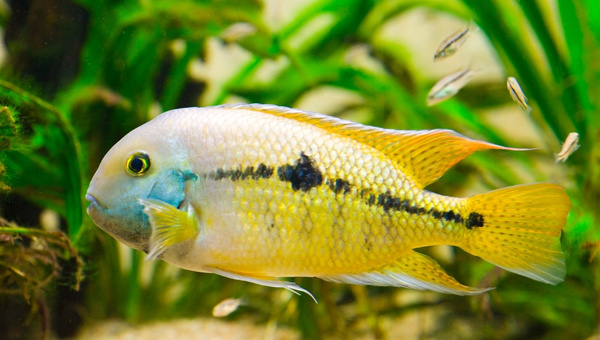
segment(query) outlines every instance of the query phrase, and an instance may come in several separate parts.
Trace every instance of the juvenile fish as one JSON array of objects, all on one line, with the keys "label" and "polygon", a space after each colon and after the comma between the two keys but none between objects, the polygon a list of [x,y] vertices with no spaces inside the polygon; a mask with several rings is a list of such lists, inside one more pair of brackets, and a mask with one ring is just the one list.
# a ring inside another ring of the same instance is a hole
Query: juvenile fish
[{"label": "juvenile fish", "polygon": [[563,144],[562,148],[560,152],[556,154],[556,162],[565,162],[571,154],[572,154],[580,147],[579,143],[578,145],[579,137],[578,133],[572,131],[568,136]]},{"label": "juvenile fish", "polygon": [[90,203],[87,211],[95,224],[122,242],[148,254],[148,259],[160,259],[182,268],[299,292],[308,292],[291,281],[279,281],[278,277],[316,277],[329,281],[363,285],[403,287],[463,295],[479,294],[489,289],[464,286],[446,273],[436,261],[414,249],[435,245],[454,245],[514,273],[550,284],[561,282],[565,274],[564,259],[560,244],[560,234],[570,208],[570,201],[562,188],[548,182],[504,188],[466,198],[443,196],[424,189],[459,161],[478,150],[518,150],[471,139],[449,130],[398,131],[365,126],[325,115],[270,105],[241,104],[201,108],[188,108],[169,111],[129,133],[106,154],[92,180],[85,197]]},{"label": "juvenile fish", "polygon": [[456,32],[446,38],[439,46],[434,55],[433,61],[441,60],[450,56],[454,54],[462,44],[467,40],[468,34],[472,29],[475,23],[471,20],[467,26],[463,29]]},{"label": "juvenile fish", "polygon": [[431,106],[448,99],[458,93],[460,89],[466,85],[472,78],[474,71],[468,68],[445,76],[436,83],[429,92],[427,98],[427,105]]},{"label": "juvenile fish", "polygon": [[223,317],[227,316],[237,310],[240,305],[246,304],[242,298],[228,298],[215,305],[212,311],[212,315],[215,317]]},{"label": "juvenile fish", "polygon": [[228,43],[236,42],[241,40],[246,37],[253,35],[257,32],[256,26],[246,22],[239,22],[233,24],[225,29],[220,35],[223,40]]},{"label": "juvenile fish", "polygon": [[529,114],[532,109],[527,103],[528,99],[525,95],[515,77],[507,77],[507,88],[513,100],[518,103],[523,112]]}]

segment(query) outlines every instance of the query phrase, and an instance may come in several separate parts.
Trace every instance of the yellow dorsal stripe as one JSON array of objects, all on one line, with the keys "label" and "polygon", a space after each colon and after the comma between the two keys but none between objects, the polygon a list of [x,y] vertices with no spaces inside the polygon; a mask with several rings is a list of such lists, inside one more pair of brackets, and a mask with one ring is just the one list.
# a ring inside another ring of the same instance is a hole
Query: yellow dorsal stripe
[{"label": "yellow dorsal stripe", "polygon": [[515,150],[520,151],[529,149],[509,148],[482,141],[472,140],[451,130],[425,130],[415,131],[393,130],[366,126],[327,115],[272,105],[252,104],[222,105],[221,108],[225,109],[257,111],[263,113],[285,118],[312,125],[343,137],[349,138],[375,149],[383,154],[388,158],[406,175],[412,178],[416,185],[422,188],[433,182],[443,175],[449,168],[475,151],[490,149]]}]

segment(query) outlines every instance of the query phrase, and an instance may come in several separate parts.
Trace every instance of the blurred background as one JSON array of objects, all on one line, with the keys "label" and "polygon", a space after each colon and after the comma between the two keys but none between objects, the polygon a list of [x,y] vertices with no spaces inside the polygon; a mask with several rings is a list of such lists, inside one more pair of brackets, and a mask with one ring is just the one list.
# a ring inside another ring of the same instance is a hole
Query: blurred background
[{"label": "blurred background", "polygon": [[[547,339],[600,337],[600,225],[600,151],[599,147],[600,69],[600,14],[596,0],[212,0],[3,0],[0,7],[0,339],[69,338],[148,338],[153,337],[294,339],[298,338],[421,339],[439,338],[492,339],[520,338]],[[394,288],[341,285],[303,277],[295,281],[313,293],[320,302],[282,290],[181,270],[161,261],[145,262],[143,253],[124,247],[94,225],[85,212],[84,195],[90,179],[107,150],[126,133],[164,111],[175,108],[239,102],[276,104],[325,113],[365,124],[397,129],[450,128],[470,137],[512,147],[536,148],[528,152],[493,151],[477,153],[458,164],[428,189],[446,195],[463,197],[510,185],[546,181],[565,186],[573,205],[562,238],[568,272],[565,281],[553,287],[508,273],[450,246],[424,249],[461,282],[471,286],[498,288],[480,296],[464,297]],[[426,105],[427,93],[441,77],[466,68],[473,70],[474,77],[457,95],[432,107]],[[432,57],[443,39],[467,27],[470,21],[475,22],[466,40],[453,56],[434,62]],[[506,77],[517,77],[533,108],[530,114],[523,113],[507,92]],[[581,147],[565,163],[556,163],[555,155],[570,132],[579,132]],[[224,318],[213,318],[212,308],[226,298],[242,298],[244,303]]]}]

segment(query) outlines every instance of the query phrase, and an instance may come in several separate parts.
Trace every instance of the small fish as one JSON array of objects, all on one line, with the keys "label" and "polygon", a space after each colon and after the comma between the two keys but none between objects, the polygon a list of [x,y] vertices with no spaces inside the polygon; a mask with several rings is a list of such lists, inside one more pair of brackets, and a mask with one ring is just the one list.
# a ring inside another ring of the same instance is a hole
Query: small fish
[{"label": "small fish", "polygon": [[256,26],[246,22],[239,22],[233,24],[222,31],[220,35],[223,40],[228,43],[237,42],[249,36],[254,35],[257,31]]},{"label": "small fish", "polygon": [[578,133],[572,131],[568,136],[563,144],[561,151],[555,155],[556,157],[556,162],[565,162],[571,154],[572,154],[580,147],[579,143],[578,145],[579,137]]},{"label": "small fish", "polygon": [[434,55],[433,61],[441,60],[450,56],[454,54],[462,44],[467,40],[468,34],[472,29],[472,28],[475,25],[472,19],[467,26],[461,30],[458,31],[447,37],[439,46]]},{"label": "small fish", "polygon": [[529,114],[532,109],[527,102],[528,100],[515,77],[507,77],[507,88],[513,100],[518,103],[518,104],[524,113]]},{"label": "small fish", "polygon": [[466,85],[472,78],[474,71],[468,68],[448,75],[439,80],[432,88],[429,92],[427,98],[427,105],[432,106],[438,103],[446,100],[458,93],[460,89]]},{"label": "small fish", "polygon": [[215,305],[212,311],[212,315],[215,317],[223,317],[227,316],[237,310],[239,306],[244,305],[245,303],[244,299],[240,298],[228,298]]},{"label": "small fish", "polygon": [[329,281],[361,285],[392,286],[462,295],[479,294],[489,289],[464,286],[446,273],[436,261],[414,249],[435,245],[453,245],[509,271],[549,284],[561,282],[566,272],[560,241],[560,234],[570,208],[569,198],[561,187],[546,182],[505,188],[465,198],[439,195],[424,189],[455,164],[477,150],[520,150],[471,139],[449,130],[398,131],[365,126],[325,115],[270,105],[242,104],[201,108],[188,108],[169,111],[127,134],[106,154],[92,180],[85,197],[90,203],[87,211],[95,224],[123,243],[148,254],[147,259],[160,259],[188,270],[211,273],[268,286],[311,294],[291,281],[279,281],[279,277],[316,277]]}]

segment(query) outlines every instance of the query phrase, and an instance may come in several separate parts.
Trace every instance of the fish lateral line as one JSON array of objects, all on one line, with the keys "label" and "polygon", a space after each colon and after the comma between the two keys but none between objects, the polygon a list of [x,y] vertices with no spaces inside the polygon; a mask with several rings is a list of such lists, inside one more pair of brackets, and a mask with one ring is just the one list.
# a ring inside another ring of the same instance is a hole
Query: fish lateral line
[{"label": "fish lateral line", "polygon": [[252,179],[254,180],[263,179],[267,179],[271,177],[274,172],[274,168],[270,166],[265,165],[264,163],[260,163],[256,168],[252,165],[244,167],[242,165],[237,169],[221,169],[221,168],[209,173],[208,175],[204,175],[203,177],[208,178],[215,180],[229,179],[233,181]]},{"label": "fish lateral line", "polygon": [[377,196],[376,200],[369,197],[369,201],[367,203],[370,205],[376,205],[382,207],[385,212],[395,211],[406,212],[415,215],[422,215],[427,214],[436,219],[459,224],[464,224],[467,229],[471,229],[474,227],[484,227],[484,220],[483,215],[472,211],[466,219],[458,212],[452,210],[442,211],[432,208],[428,210],[424,207],[420,207],[414,204],[411,204],[411,200],[392,196],[390,193],[384,193]]},{"label": "fish lateral line", "polygon": [[202,177],[214,180],[219,180],[228,179],[234,181],[251,179],[255,180],[271,178],[276,170],[277,176],[281,181],[290,182],[291,188],[295,191],[300,190],[304,192],[308,191],[313,188],[320,186],[323,182],[323,175],[316,165],[313,159],[302,152],[299,159],[293,164],[286,164],[276,167],[260,163],[256,168],[252,165],[245,167],[241,165],[236,169],[217,169]]},{"label": "fish lateral line", "polygon": [[[482,215],[473,211],[466,219],[459,213],[452,210],[442,211],[432,208],[428,210],[424,207],[418,207],[409,200],[394,196],[388,193],[377,194],[368,189],[357,190],[357,195],[367,206],[381,206],[386,214],[392,211],[405,212],[414,215],[421,215],[428,214],[436,219],[459,224],[464,224],[467,229],[471,229],[475,227],[482,227],[485,223]],[[342,178],[328,179],[323,180],[322,175],[315,165],[313,160],[303,152],[295,165],[287,164],[277,167],[277,175],[280,181],[290,182],[294,191],[300,190],[306,192],[312,188],[320,185],[323,181],[328,188],[336,194],[341,194],[345,195],[351,193],[353,187],[350,182]],[[208,178],[215,180],[229,179],[233,181],[264,178],[268,179],[274,174],[274,167],[260,163],[255,170],[254,166],[242,166],[238,169],[218,169],[208,175]]]}]

